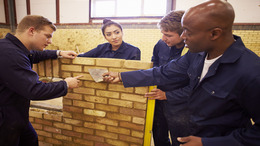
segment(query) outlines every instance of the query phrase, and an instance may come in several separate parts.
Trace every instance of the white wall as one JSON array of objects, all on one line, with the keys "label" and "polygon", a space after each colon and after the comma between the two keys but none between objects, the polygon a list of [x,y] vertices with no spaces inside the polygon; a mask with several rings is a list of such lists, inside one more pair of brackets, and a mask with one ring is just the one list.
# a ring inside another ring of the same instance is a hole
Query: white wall
[{"label": "white wall", "polygon": [[23,17],[27,15],[26,0],[16,0],[15,3],[16,11],[17,23],[19,23]]},{"label": "white wall", "polygon": [[32,15],[41,15],[47,18],[54,23],[56,23],[56,0],[30,0],[30,4],[31,12]]},{"label": "white wall", "polygon": [[89,0],[73,0],[73,2],[72,4],[72,0],[61,0],[60,3],[60,23],[88,23],[89,21]]},{"label": "white wall", "polygon": [[[235,18],[235,23],[260,23],[260,0],[227,0],[233,7],[234,8],[236,17]],[[176,0],[176,9],[182,10],[186,10],[196,5],[205,1],[207,0]]]},{"label": "white wall", "polygon": [[[60,0],[60,23],[89,23],[89,0]],[[228,0],[233,6],[236,14],[235,23],[260,23],[260,0]],[[30,0],[31,14],[42,15],[46,17],[52,21],[52,22],[56,23],[56,0]],[[205,1],[206,0],[176,0],[176,9],[181,10],[186,10],[193,6],[194,6]],[[27,13],[26,6],[26,0],[16,0],[16,14],[18,23]],[[3,0],[0,0],[0,23],[5,23],[5,16]]]},{"label": "white wall", "polygon": [[236,14],[235,21],[237,23],[260,23],[260,0],[228,0],[232,5],[235,11],[235,16]]}]

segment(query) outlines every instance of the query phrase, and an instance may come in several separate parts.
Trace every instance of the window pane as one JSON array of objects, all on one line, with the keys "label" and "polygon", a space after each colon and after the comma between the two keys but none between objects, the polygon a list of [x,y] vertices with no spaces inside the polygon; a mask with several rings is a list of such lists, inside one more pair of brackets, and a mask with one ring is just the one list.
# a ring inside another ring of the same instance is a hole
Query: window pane
[{"label": "window pane", "polygon": [[93,5],[92,10],[92,17],[111,17],[115,16],[115,1],[98,1],[96,0],[95,3],[95,5]]},{"label": "window pane", "polygon": [[125,17],[154,16],[163,16],[166,14],[167,6],[167,2],[169,2],[169,0],[91,0],[91,16],[94,17]]},{"label": "window pane", "polygon": [[166,6],[167,0],[144,0],[144,15],[147,16],[162,16],[166,14]]},{"label": "window pane", "polygon": [[141,14],[141,0],[118,0],[117,3],[117,16],[140,16]]}]

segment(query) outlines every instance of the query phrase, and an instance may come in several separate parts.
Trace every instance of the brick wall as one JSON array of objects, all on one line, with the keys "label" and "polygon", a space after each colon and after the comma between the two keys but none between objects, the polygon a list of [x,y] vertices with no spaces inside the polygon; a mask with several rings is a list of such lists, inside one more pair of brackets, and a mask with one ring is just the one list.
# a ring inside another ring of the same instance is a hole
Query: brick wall
[{"label": "brick wall", "polygon": [[56,60],[48,60],[39,64],[34,66],[34,70],[41,76],[60,77],[65,78],[70,76],[85,75],[81,80],[80,88],[70,89],[68,93],[63,99],[63,112],[30,108],[30,119],[39,136],[39,141],[49,145],[83,145],[104,146],[109,145],[130,146],[143,145],[144,139],[144,134],[147,99],[143,97],[144,93],[148,91],[148,87],[128,88],[124,88],[121,83],[117,84],[97,83],[93,81],[88,71],[89,68],[102,68],[107,69],[110,71],[126,71],[151,68],[152,64],[149,62],[115,59],[93,58],[77,58],[73,60],[66,59]]}]

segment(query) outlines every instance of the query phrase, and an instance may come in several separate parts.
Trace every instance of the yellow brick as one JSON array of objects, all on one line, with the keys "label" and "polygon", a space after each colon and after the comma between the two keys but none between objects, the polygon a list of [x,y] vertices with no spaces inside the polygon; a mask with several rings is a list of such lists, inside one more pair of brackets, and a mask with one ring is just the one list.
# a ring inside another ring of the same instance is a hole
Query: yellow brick
[{"label": "yellow brick", "polygon": [[78,65],[61,65],[61,70],[65,71],[69,71],[80,72],[82,71],[82,66]]},{"label": "yellow brick", "polygon": [[119,99],[119,93],[117,92],[108,91],[102,90],[97,90],[96,93],[97,96],[101,96],[106,97]]},{"label": "yellow brick", "polygon": [[32,67],[33,71],[38,72],[38,65],[37,64],[33,64],[33,69]]},{"label": "yellow brick", "polygon": [[94,116],[101,117],[105,117],[106,116],[106,112],[97,110],[84,109],[83,113],[84,111],[84,114]]},{"label": "yellow brick", "polygon": [[71,73],[67,72],[63,72],[61,73],[62,75],[61,74],[62,78],[72,77],[71,76],[73,75]]},{"label": "yellow brick", "polygon": [[143,118],[137,117],[133,117],[133,123],[140,124],[144,125],[145,123],[145,119]]},{"label": "yellow brick", "polygon": [[98,89],[103,89],[104,91],[107,87],[107,83],[100,83],[88,81],[84,81],[84,86],[86,87]]},{"label": "yellow brick", "polygon": [[30,110],[29,113],[30,117],[41,118],[43,117],[43,112],[34,111]]},{"label": "yellow brick", "polygon": [[63,112],[63,117],[70,118],[72,118],[72,113],[71,113],[64,111]]},{"label": "yellow brick", "polygon": [[136,116],[139,117],[144,118],[146,114],[146,111],[144,110],[139,110],[131,108],[125,108],[121,107],[120,109],[120,113],[123,114],[132,116]]},{"label": "yellow brick", "polygon": [[78,58],[73,59],[72,63],[74,64],[89,65],[95,65],[95,59],[93,58],[80,57],[76,57]]},{"label": "yellow brick", "polygon": [[43,136],[48,137],[52,137],[52,133],[40,130],[37,130],[37,134]]},{"label": "yellow brick", "polygon": [[133,106],[133,102],[129,101],[119,100],[113,99],[109,99],[109,104],[112,105],[117,105],[118,106],[132,108]]},{"label": "yellow brick", "polygon": [[73,73],[74,78],[76,76],[83,75],[83,77],[79,78],[79,80],[83,80],[94,81],[90,74],[84,73]]},{"label": "yellow brick", "polygon": [[134,89],[136,94],[142,94],[143,95],[148,92],[148,87],[135,87],[135,89]]},{"label": "yellow brick", "polygon": [[67,136],[58,134],[53,134],[53,138],[60,139],[61,140],[72,141],[72,137]]},{"label": "yellow brick", "polygon": [[132,69],[128,69],[118,68],[109,68],[109,71],[112,72],[123,72],[132,71]]},{"label": "yellow brick", "polygon": [[93,96],[85,95],[84,98],[86,101],[91,102],[98,103],[107,104],[107,98],[97,97],[99,96]]},{"label": "yellow brick", "polygon": [[126,100],[134,101],[144,103],[146,103],[147,99],[146,97],[138,95],[132,94],[128,94],[122,93],[121,95],[121,99]]},{"label": "yellow brick", "polygon": [[42,62],[38,63],[38,72],[39,70],[38,75],[41,76],[45,76],[45,70],[44,61],[40,61]]},{"label": "yellow brick", "polygon": [[60,59],[61,63],[66,64],[71,64],[72,59],[64,59],[66,58],[62,59],[64,58]]},{"label": "yellow brick", "polygon": [[63,118],[64,122],[65,123],[78,126],[82,126],[83,124],[83,122],[79,120],[71,119],[67,118]]},{"label": "yellow brick", "polygon": [[111,145],[122,146],[129,146],[129,144],[128,143],[123,141],[110,139],[106,139],[106,142]]},{"label": "yellow brick", "polygon": [[84,122],[84,127],[95,129],[104,130],[106,129],[106,126],[102,124],[94,123],[88,122]]},{"label": "yellow brick", "polygon": [[132,130],[131,136],[141,138],[143,138],[144,134],[143,132]]},{"label": "yellow brick", "polygon": [[85,102],[83,101],[73,100],[73,106],[76,106],[85,108],[89,108],[94,109],[94,103]]},{"label": "yellow brick", "polygon": [[77,126],[73,127],[73,130],[77,132],[88,134],[94,135],[92,134],[94,134],[94,130],[92,129],[80,127],[75,127]]},{"label": "yellow brick", "polygon": [[75,88],[72,90],[76,93],[86,94],[90,95],[94,95],[95,94],[95,90],[91,88],[87,88],[79,87],[80,88]]},{"label": "yellow brick", "polygon": [[111,119],[114,119],[122,121],[131,121],[131,116],[123,115],[124,114],[111,113],[107,113],[107,117]]},{"label": "yellow brick", "polygon": [[52,77],[53,75],[52,76],[53,72],[52,67],[51,59],[47,59],[49,60],[45,60],[45,72],[47,77]]},{"label": "yellow brick", "polygon": [[137,138],[129,136],[124,135],[120,135],[119,138],[120,140],[127,141],[133,143],[143,144],[143,139],[139,138]]},{"label": "yellow brick", "polygon": [[68,99],[63,98],[65,99],[63,99],[63,104],[66,105],[72,105],[72,100]]},{"label": "yellow brick", "polygon": [[41,124],[31,123],[34,129],[41,130],[43,129],[43,124]]},{"label": "yellow brick", "polygon": [[152,68],[152,63],[150,62],[139,61],[133,60],[126,60],[124,63],[123,67],[127,69],[127,68],[130,69],[147,69]]},{"label": "yellow brick", "polygon": [[53,65],[52,70],[53,68],[53,77],[60,77],[60,72],[59,65],[60,65],[58,60],[52,60]]},{"label": "yellow brick", "polygon": [[56,114],[52,114],[44,113],[43,117],[44,115],[44,119],[57,121],[61,122],[62,120],[62,115],[57,113]]},{"label": "yellow brick", "polygon": [[97,66],[112,67],[121,67],[124,61],[123,59],[113,59],[101,58],[97,58],[96,60],[96,64]]},{"label": "yellow brick", "polygon": [[147,106],[146,104],[140,103],[136,103],[136,101],[134,104],[134,108],[137,109],[146,110]]},{"label": "yellow brick", "polygon": [[117,139],[118,139],[118,134],[112,133],[110,132],[97,130],[96,133],[96,135],[101,136],[106,138]]},{"label": "yellow brick", "polygon": [[73,119],[78,119],[79,120],[93,122],[94,120],[95,119],[91,116],[84,115],[82,112],[82,114],[80,113],[73,113]]},{"label": "yellow brick", "polygon": [[117,112],[119,111],[119,107],[107,105],[101,104],[96,104],[96,109],[103,110],[104,111]]},{"label": "yellow brick", "polygon": [[61,129],[55,128],[51,126],[44,126],[44,131],[52,132],[53,133],[57,133],[61,134]]},{"label": "yellow brick", "polygon": [[94,144],[94,142],[92,141],[86,140],[84,139],[74,138],[74,142],[78,144],[87,145],[93,146]]},{"label": "yellow brick", "polygon": [[71,125],[62,123],[54,122],[53,125],[55,127],[63,129],[72,130],[72,126]]},{"label": "yellow brick", "polygon": [[118,121],[109,119],[107,118],[97,118],[96,121],[97,123],[106,124],[104,125],[118,126]]},{"label": "yellow brick", "polygon": [[129,93],[133,93],[133,88],[132,87],[130,88],[126,88],[121,84],[109,84],[108,87],[109,90],[114,91],[125,92]]},{"label": "yellow brick", "polygon": [[62,145],[62,142],[59,140],[51,138],[45,138],[45,142],[57,145]]},{"label": "yellow brick", "polygon": [[125,128],[117,127],[107,126],[107,130],[110,132],[121,134],[130,135],[130,130]]}]

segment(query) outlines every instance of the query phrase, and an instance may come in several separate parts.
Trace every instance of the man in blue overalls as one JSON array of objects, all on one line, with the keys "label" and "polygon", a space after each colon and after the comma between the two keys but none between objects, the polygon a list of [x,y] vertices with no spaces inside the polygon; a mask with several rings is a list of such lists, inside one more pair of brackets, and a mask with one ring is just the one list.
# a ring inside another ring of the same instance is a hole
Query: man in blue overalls
[{"label": "man in blue overalls", "polygon": [[66,95],[69,88],[74,88],[78,87],[79,83],[78,77],[70,77],[58,82],[46,83],[41,82],[36,72],[32,71],[32,63],[37,63],[43,60],[50,59],[55,59],[59,57],[74,59],[77,55],[74,51],[45,50],[43,49],[53,42],[51,41],[53,34],[56,29],[55,25],[46,18],[35,15],[29,15],[24,17],[18,25],[15,35],[8,33],[5,38],[0,40],[0,69],[1,67],[0,76],[0,145],[17,146],[38,146],[38,137],[29,120],[29,114],[30,100],[45,100],[60,97]]},{"label": "man in blue overalls", "polygon": [[[259,146],[260,142],[260,106],[257,104],[260,103],[260,58],[253,52],[245,47],[240,37],[232,34],[232,28],[235,16],[233,8],[227,1],[221,0],[210,0],[189,9],[183,16],[182,20],[183,32],[181,36],[189,50],[184,56],[165,65],[153,69],[128,72],[116,73],[111,72],[104,74],[104,81],[115,83],[122,81],[125,87],[149,86],[154,85],[165,85],[170,84],[171,87],[177,89],[189,85],[191,90],[188,100],[188,107],[190,112],[190,121],[192,124],[190,131],[190,136],[177,138],[178,141],[185,142],[184,146]],[[254,120],[254,124],[250,121]]]},{"label": "man in blue overalls", "polygon": [[[171,146],[180,145],[176,139],[177,136],[188,136],[187,126],[188,127],[185,121],[188,117],[187,111],[186,109],[187,103],[186,99],[188,94],[183,91],[171,91],[170,86],[158,86],[157,89],[153,89],[150,93],[148,93],[144,96],[149,97],[153,97],[151,99],[156,99],[155,106],[153,126],[153,137],[155,146],[168,146],[173,145]],[[160,39],[154,47],[152,61],[154,67],[158,67],[165,64],[174,59],[176,59],[185,54],[188,50],[188,48],[184,48],[184,44],[183,40],[180,36],[183,30],[181,24],[181,19],[185,11],[172,11],[165,16],[164,16],[158,24],[162,34],[162,39]],[[180,116],[184,119],[180,122],[176,122],[175,118],[179,120]],[[170,130],[170,135],[172,140],[172,144],[170,143],[169,134],[168,134]],[[178,130],[180,126],[185,124],[181,130]],[[177,97],[178,101],[175,101]]]}]

